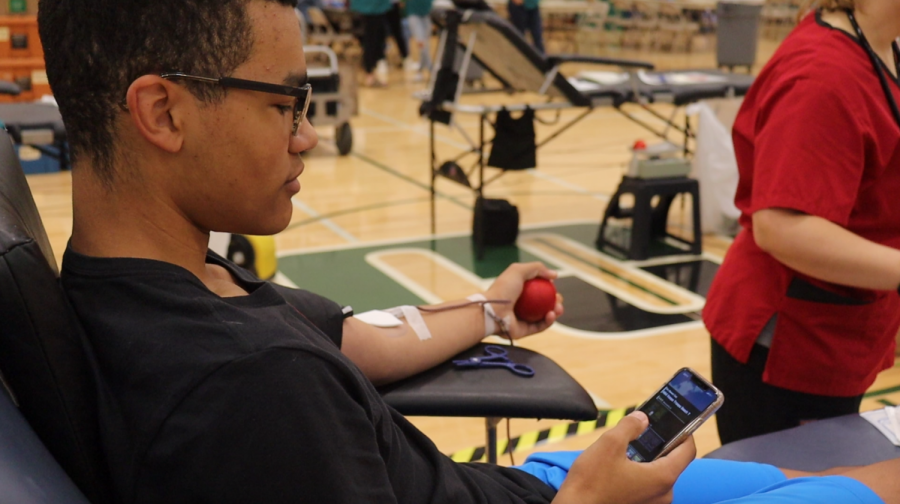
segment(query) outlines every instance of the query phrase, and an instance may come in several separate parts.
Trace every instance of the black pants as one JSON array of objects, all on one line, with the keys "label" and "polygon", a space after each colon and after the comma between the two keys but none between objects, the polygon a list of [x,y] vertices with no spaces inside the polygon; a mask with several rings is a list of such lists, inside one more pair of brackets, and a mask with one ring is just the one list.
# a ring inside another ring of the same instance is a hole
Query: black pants
[{"label": "black pants", "polygon": [[403,59],[407,59],[409,52],[406,38],[404,35],[402,24],[402,18],[399,3],[393,3],[391,10],[388,11],[386,15],[391,36],[393,37],[400,53]]},{"label": "black pants", "polygon": [[858,412],[863,395],[848,397],[833,397],[797,392],[773,386],[762,382],[762,376],[768,354],[768,348],[758,345],[754,346],[747,364],[743,364],[731,356],[723,347],[712,340],[712,382],[724,393],[725,401],[716,416],[720,440],[723,444],[749,437],[795,427],[806,421],[834,417]]},{"label": "black pants", "polygon": [[363,55],[363,63],[366,74],[371,74],[375,68],[379,60],[384,58],[387,20],[385,14],[377,14],[375,15],[363,15],[363,35],[362,39]]},{"label": "black pants", "polygon": [[510,21],[519,32],[525,37],[526,32],[530,32],[531,34],[534,47],[541,53],[545,52],[543,41],[543,33],[542,20],[539,8],[527,9],[522,5],[517,5],[511,1],[507,4]]}]

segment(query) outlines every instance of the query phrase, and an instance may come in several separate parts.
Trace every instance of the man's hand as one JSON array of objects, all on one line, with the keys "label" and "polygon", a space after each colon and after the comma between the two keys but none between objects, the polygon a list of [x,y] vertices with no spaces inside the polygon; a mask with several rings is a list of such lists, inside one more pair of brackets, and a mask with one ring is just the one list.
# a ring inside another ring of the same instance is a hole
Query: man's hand
[{"label": "man's hand", "polygon": [[509,336],[513,339],[521,338],[545,330],[563,314],[562,298],[558,293],[556,306],[546,316],[544,320],[533,323],[528,323],[517,319],[513,313],[514,306],[522,292],[525,281],[539,277],[551,280],[557,278],[557,273],[538,261],[530,263],[516,263],[507,268],[494,282],[484,295],[489,299],[504,299],[512,301],[506,304],[493,303],[492,306],[497,316],[511,322],[509,329]]},{"label": "man's hand", "polygon": [[579,456],[571,468],[565,481],[553,502],[555,504],[669,504],[672,500],[672,491],[675,481],[697,454],[692,436],[668,455],[655,461],[647,463],[633,462],[626,457],[627,445],[646,429],[648,422],[647,416],[639,411],[627,416],[615,427],[606,433]]}]

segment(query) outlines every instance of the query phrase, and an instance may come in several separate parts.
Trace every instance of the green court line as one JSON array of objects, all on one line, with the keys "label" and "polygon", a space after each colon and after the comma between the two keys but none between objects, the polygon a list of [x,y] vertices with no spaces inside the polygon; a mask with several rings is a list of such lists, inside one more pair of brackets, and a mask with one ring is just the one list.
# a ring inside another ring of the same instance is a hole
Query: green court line
[{"label": "green court line", "polygon": [[654,292],[640,285],[636,284],[630,280],[619,275],[600,266],[590,263],[585,260],[542,239],[538,238],[537,241],[565,255],[590,267],[596,268],[602,272],[614,277],[640,290],[674,306],[677,306],[679,303],[668,298],[656,292]]},{"label": "green court line", "polygon": [[881,399],[876,402],[878,402],[884,405],[893,407],[897,405],[893,402],[885,399]]},{"label": "green court line", "polygon": [[321,214],[317,217],[314,217],[291,224],[284,230],[286,231],[332,218],[359,212],[395,206],[399,206],[408,204],[424,202],[428,201],[428,198],[414,198],[409,199],[378,203],[341,210],[325,214]]},{"label": "green court line", "polygon": [[[430,186],[422,183],[402,173],[355,151],[350,154],[370,164],[375,167],[404,180],[420,188],[430,192],[431,190]],[[453,197],[437,191],[435,191],[436,196],[446,199],[460,207],[473,212],[473,207],[461,202]]]},{"label": "green court line", "polygon": [[864,398],[870,398],[876,396],[888,394],[896,392],[900,392],[900,385],[888,388],[879,390],[871,391],[864,394]]}]

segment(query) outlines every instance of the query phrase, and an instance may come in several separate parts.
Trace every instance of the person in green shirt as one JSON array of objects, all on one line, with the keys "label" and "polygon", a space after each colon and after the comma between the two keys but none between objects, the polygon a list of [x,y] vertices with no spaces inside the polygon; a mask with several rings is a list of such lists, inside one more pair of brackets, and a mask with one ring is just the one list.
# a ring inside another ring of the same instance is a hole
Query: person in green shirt
[{"label": "person in green shirt", "polygon": [[539,6],[539,0],[509,0],[508,6],[508,10],[510,21],[523,36],[530,31],[533,45],[539,52],[544,53],[545,51],[542,32],[542,21]]}]

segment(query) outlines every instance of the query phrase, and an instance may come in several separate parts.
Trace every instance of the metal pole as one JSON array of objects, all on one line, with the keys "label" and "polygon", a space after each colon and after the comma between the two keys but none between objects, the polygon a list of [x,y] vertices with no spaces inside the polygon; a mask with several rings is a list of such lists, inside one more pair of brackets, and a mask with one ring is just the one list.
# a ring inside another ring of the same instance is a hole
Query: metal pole
[{"label": "metal pole", "polygon": [[431,173],[430,196],[431,218],[431,231],[432,235],[436,234],[436,192],[435,188],[436,178],[436,169],[435,165],[436,161],[435,144],[435,122],[433,119],[429,121],[430,127],[430,167]]},{"label": "metal pole", "polygon": [[498,456],[497,449],[497,426],[501,420],[501,418],[486,418],[486,443],[487,463],[496,464]]}]

